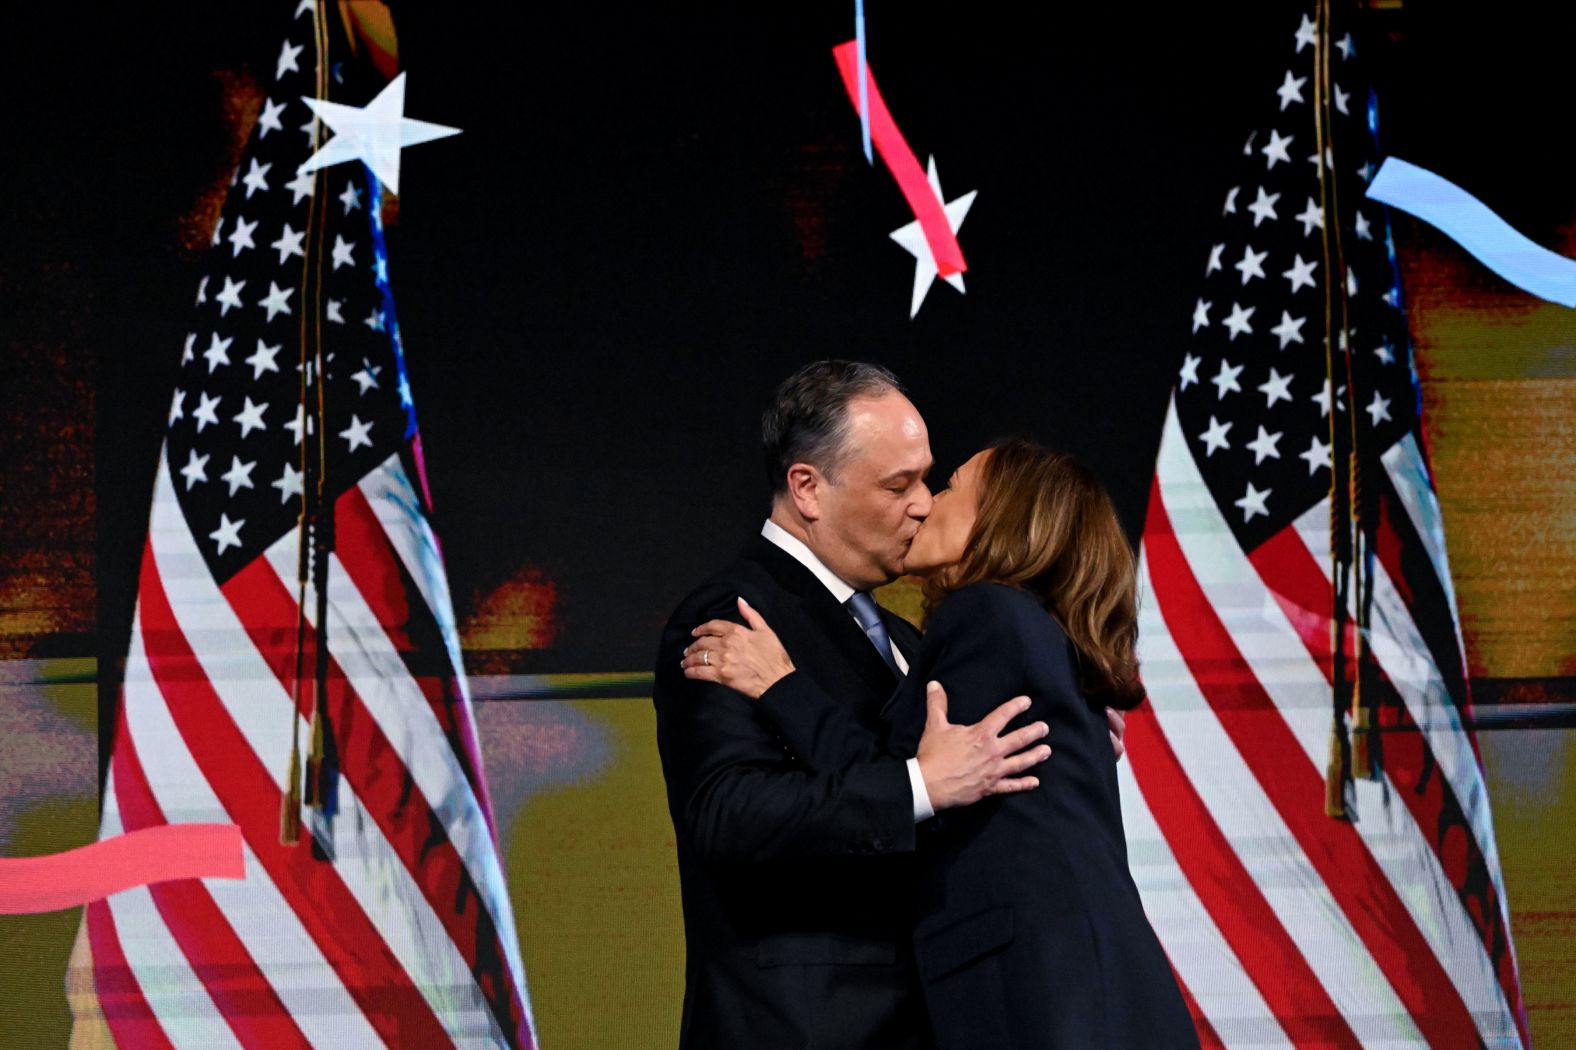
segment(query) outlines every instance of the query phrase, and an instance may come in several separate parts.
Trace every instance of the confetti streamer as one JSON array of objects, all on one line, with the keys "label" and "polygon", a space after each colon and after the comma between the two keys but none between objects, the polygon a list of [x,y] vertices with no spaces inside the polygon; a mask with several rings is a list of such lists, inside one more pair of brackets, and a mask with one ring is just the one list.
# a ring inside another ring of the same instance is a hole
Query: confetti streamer
[{"label": "confetti streamer", "polygon": [[38,913],[79,906],[137,886],[176,879],[205,878],[244,879],[244,862],[240,828],[233,824],[180,824],[147,827],[49,856],[0,859],[0,914]]}]

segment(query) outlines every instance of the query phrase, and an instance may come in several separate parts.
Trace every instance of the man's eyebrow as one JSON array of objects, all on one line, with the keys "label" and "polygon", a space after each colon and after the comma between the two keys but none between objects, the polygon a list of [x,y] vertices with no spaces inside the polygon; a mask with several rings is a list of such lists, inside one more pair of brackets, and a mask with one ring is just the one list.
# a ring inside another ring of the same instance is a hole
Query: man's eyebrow
[{"label": "man's eyebrow", "polygon": [[923,476],[923,472],[918,470],[910,469],[895,472],[879,479],[879,484],[884,485],[897,481],[919,476]]}]

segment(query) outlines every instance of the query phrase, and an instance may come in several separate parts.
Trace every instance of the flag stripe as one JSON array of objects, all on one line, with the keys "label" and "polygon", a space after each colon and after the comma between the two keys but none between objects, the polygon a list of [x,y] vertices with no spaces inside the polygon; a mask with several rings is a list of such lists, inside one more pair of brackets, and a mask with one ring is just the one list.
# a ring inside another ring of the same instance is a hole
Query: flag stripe
[{"label": "flag stripe", "polygon": [[[330,668],[328,698],[336,742],[346,749],[350,775],[340,786],[344,817],[337,835],[348,840],[342,851],[354,850],[361,863],[341,864],[335,872],[454,1039],[477,1038],[488,1046],[505,1037],[496,1031],[498,1013],[516,994],[494,975],[498,954],[475,940],[475,919],[460,910],[475,894],[463,879],[464,864],[448,850],[440,821],[394,761],[398,754],[381,733],[357,735],[360,728],[377,728],[336,665]],[[297,607],[263,557],[252,561],[219,589],[206,572],[180,573],[197,558],[192,535],[169,489],[168,474],[160,467],[151,521],[150,543],[165,578],[179,581],[173,607],[179,629],[204,637],[198,660],[235,730],[258,757],[278,792],[288,752],[289,677],[275,687],[281,673],[293,675]],[[461,879],[459,885],[426,893],[411,873],[419,858],[431,861],[427,878],[436,880],[446,866]],[[268,552],[278,561],[293,563],[294,535],[285,535]],[[282,700],[281,719],[260,718],[259,693]],[[358,785],[378,790],[375,816],[363,808],[352,787]],[[385,827],[399,831],[405,846],[403,857],[384,836]],[[314,666],[310,631],[302,665]],[[262,611],[262,620],[248,623],[238,618]],[[274,670],[259,654],[271,653]],[[346,742],[366,745],[355,751]]]},{"label": "flag stripe", "polygon": [[409,674],[425,696],[445,739],[456,755],[471,790],[491,826],[490,806],[486,800],[475,728],[468,705],[457,686],[464,672],[449,662],[439,623],[424,602],[412,602],[411,596],[426,593],[415,582],[360,486],[348,489],[336,503],[337,540],[335,554],[381,624]]},{"label": "flag stripe", "polygon": [[[345,988],[343,978],[314,941],[257,856],[245,843],[245,881],[215,880],[206,886],[311,1042],[316,1046],[353,1045],[358,1047],[383,1045],[356,1001]],[[139,608],[129,647],[123,702],[126,719],[125,744],[158,756],[157,764],[143,769],[150,790],[166,814],[178,813],[191,820],[234,820],[204,777],[166,707],[145,655]]]},{"label": "flag stripe", "polygon": [[382,1038],[395,1045],[445,1046],[447,1038],[441,1023],[332,866],[312,858],[310,850],[281,846],[276,838],[280,789],[229,717],[208,679],[199,670],[197,658],[175,618],[151,557],[144,560],[140,596],[148,661],[168,709],[206,779],[243,831],[250,846],[325,955],[334,960],[346,984]]},{"label": "flag stripe", "polygon": [[[152,898],[163,920],[197,976],[242,1045],[253,1050],[311,1046],[214,901],[201,880],[181,878],[150,886]],[[113,749],[114,787],[124,827],[134,829],[168,824],[148,784],[134,742],[130,738],[123,704],[117,728],[122,745]]]},{"label": "flag stripe", "polygon": [[1257,964],[1248,971],[1281,1026],[1297,1046],[1358,1047],[1359,1041],[1300,952],[1179,763],[1152,710],[1143,706],[1130,713],[1124,738],[1139,785],[1179,865],[1238,959],[1277,961],[1274,969]]},{"label": "flag stripe", "polygon": [[[1362,1044],[1411,1044],[1422,1039],[1406,1011],[1301,846],[1210,707],[1209,702],[1168,633],[1156,602],[1144,601],[1139,625],[1145,680],[1154,699],[1154,716],[1195,790],[1314,975]],[[1277,719],[1276,713],[1248,713],[1251,719]],[[1141,564],[1142,579],[1150,580],[1147,557]]]},{"label": "flag stripe", "polygon": [[107,900],[98,900],[86,905],[85,916],[93,959],[94,982],[99,1004],[108,1027],[119,1050],[175,1050],[144,997],[138,980],[123,952],[113,916]]},{"label": "flag stripe", "polygon": [[1322,810],[1325,788],[1320,770],[1294,757],[1304,750],[1257,679],[1240,671],[1247,666],[1239,648],[1194,577],[1170,524],[1157,478],[1143,537],[1160,611],[1195,680],[1218,715],[1221,724],[1340,907],[1374,957],[1421,1032],[1437,1046],[1477,1028],[1462,999],[1357,833],[1349,824],[1328,819]]},{"label": "flag stripe", "polygon": [[[1382,748],[1384,775],[1406,808],[1400,813],[1389,804],[1390,794],[1382,785],[1359,782],[1360,799],[1358,830],[1395,885],[1404,889],[1403,899],[1464,997],[1489,1045],[1503,1038],[1521,1009],[1506,1007],[1506,973],[1514,990],[1514,970],[1502,952],[1496,968],[1494,936],[1474,917],[1463,887],[1469,886],[1468,871],[1486,880],[1487,866],[1449,785],[1437,776],[1421,776],[1437,762],[1383,670],[1377,668],[1363,687],[1377,691],[1372,699],[1389,724],[1377,746]],[[1332,586],[1306,547],[1289,528],[1265,543],[1250,556],[1279,599],[1302,609],[1332,608],[1334,598]],[[1327,617],[1323,623],[1305,621],[1296,625],[1313,657],[1329,675],[1330,625]],[[1438,842],[1440,828],[1461,827],[1464,849],[1441,851]],[[1466,947],[1476,941],[1482,952]],[[1488,900],[1495,900],[1490,883]]]},{"label": "flag stripe", "polygon": [[[430,905],[432,915],[462,959],[475,959],[475,980],[494,1018],[504,1031],[524,1036],[523,1011],[513,981],[504,980],[500,989],[496,973],[498,932],[459,853],[446,833],[446,823],[432,809],[420,784],[376,773],[399,753],[331,653],[327,699],[345,780]],[[260,559],[236,574],[223,588],[240,620],[288,697],[294,681],[293,625],[297,606],[276,573]],[[284,623],[292,625],[291,649],[282,648],[275,640]],[[315,658],[315,644],[308,639],[304,660],[308,667]],[[303,691],[302,717],[310,717],[309,696]],[[491,942],[487,952],[477,953]]]},{"label": "flag stripe", "polygon": [[1228,1046],[1289,1047],[1293,1046],[1238,956],[1232,950],[1172,852],[1134,774],[1134,761],[1118,763],[1117,772],[1124,827],[1129,847],[1129,864],[1149,919],[1199,1011]]}]

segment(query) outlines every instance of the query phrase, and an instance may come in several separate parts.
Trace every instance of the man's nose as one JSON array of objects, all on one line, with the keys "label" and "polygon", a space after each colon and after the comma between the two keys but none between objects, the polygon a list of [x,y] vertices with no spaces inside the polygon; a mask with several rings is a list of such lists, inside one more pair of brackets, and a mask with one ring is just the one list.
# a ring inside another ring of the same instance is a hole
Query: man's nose
[{"label": "man's nose", "polygon": [[920,483],[916,501],[909,508],[910,516],[920,520],[925,519],[931,511],[934,500],[932,493],[925,484]]}]

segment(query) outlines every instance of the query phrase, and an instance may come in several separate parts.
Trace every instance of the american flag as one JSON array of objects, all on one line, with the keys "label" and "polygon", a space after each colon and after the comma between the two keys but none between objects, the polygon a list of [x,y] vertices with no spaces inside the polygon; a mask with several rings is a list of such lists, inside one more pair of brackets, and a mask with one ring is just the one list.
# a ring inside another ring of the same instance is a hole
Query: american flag
[{"label": "american flag", "polygon": [[[296,169],[328,135],[301,96],[365,105],[380,85],[353,58],[335,7],[305,2],[297,10],[207,253],[160,457],[104,802],[101,836],[171,822],[235,822],[245,836],[245,881],[183,880],[130,890],[89,906],[85,920],[99,1010],[118,1047],[533,1047],[536,1041],[510,901],[506,892],[440,550],[430,524],[418,433],[389,282],[380,185],[360,163],[298,176]],[[306,816],[295,843],[297,749],[309,751]]]},{"label": "american flag", "polygon": [[1474,730],[1442,522],[1422,437],[1419,394],[1386,214],[1361,194],[1378,163],[1376,108],[1339,3],[1306,12],[1286,38],[1284,79],[1263,87],[1265,118],[1244,143],[1238,182],[1227,190],[1165,424],[1142,538],[1140,659],[1151,702],[1130,717],[1121,788],[1132,867],[1150,917],[1168,952],[1207,1046],[1527,1047],[1528,1035],[1490,809]]}]

